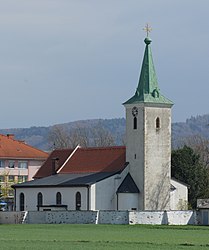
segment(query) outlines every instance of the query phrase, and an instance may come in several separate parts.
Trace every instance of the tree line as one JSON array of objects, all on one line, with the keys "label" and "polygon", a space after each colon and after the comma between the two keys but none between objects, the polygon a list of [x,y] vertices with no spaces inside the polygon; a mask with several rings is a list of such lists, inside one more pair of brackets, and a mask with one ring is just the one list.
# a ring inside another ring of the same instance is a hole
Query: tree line
[{"label": "tree line", "polygon": [[51,149],[55,149],[74,148],[78,145],[82,147],[102,147],[113,146],[118,145],[118,140],[120,145],[124,145],[125,144],[123,136],[119,138],[106,129],[102,126],[102,122],[97,124],[91,127],[86,127],[78,124],[73,129],[72,127],[69,131],[65,126],[60,125],[56,125],[51,128],[49,132],[48,139],[49,144],[51,148]]}]

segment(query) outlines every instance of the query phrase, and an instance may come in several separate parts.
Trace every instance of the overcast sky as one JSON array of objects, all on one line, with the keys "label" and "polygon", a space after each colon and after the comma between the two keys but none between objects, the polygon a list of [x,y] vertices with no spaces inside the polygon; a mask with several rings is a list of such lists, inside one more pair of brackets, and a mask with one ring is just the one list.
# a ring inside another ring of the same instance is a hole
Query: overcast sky
[{"label": "overcast sky", "polygon": [[143,41],[145,37],[144,27],[147,22],[151,25],[153,30],[150,36],[152,40],[152,53],[161,92],[175,103],[173,110],[173,122],[184,121],[192,116],[209,113],[209,0],[203,0],[101,0],[0,0],[0,61],[1,111],[0,128],[18,128],[34,126],[44,126],[84,119],[103,118],[117,118],[126,116],[122,103],[133,95],[137,86],[145,45]]}]

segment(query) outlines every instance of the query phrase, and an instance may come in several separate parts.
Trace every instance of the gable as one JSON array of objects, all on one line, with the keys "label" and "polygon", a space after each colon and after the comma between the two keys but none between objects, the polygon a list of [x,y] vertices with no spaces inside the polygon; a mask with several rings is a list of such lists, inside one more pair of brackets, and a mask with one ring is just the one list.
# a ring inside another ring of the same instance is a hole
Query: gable
[{"label": "gable", "polygon": [[134,181],[130,174],[131,173],[128,173],[119,187],[117,191],[117,193],[140,193],[140,191]]},{"label": "gable", "polygon": [[57,149],[52,152],[47,159],[43,164],[39,170],[37,172],[34,177],[34,179],[39,178],[41,178],[52,175],[53,170],[52,167],[52,162],[54,159],[58,159],[57,162],[57,169],[59,169],[64,163],[66,161],[73,151],[73,149]]}]

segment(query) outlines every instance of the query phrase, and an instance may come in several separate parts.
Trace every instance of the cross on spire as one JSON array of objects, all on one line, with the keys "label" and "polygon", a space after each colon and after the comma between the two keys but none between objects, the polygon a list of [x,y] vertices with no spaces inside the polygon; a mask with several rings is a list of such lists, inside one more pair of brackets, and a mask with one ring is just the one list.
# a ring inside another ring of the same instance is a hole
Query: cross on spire
[{"label": "cross on spire", "polygon": [[146,32],[147,36],[148,38],[149,36],[149,34],[152,30],[151,25],[150,27],[148,23],[144,26],[146,27],[142,29]]}]

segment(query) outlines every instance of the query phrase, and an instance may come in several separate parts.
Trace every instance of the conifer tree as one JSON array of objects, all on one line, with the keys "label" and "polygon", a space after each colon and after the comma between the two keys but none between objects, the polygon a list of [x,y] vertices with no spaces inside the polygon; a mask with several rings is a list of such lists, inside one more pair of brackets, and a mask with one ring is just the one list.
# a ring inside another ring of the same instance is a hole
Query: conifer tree
[{"label": "conifer tree", "polygon": [[171,171],[172,177],[189,185],[188,196],[189,204],[192,208],[196,208],[197,199],[200,198],[209,198],[209,175],[208,170],[202,163],[199,155],[195,153],[193,149],[185,145],[184,147],[179,149],[175,150],[172,151],[171,164]]}]

